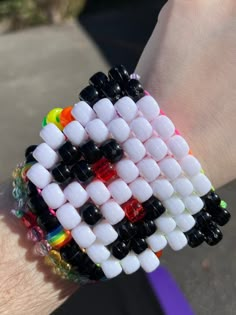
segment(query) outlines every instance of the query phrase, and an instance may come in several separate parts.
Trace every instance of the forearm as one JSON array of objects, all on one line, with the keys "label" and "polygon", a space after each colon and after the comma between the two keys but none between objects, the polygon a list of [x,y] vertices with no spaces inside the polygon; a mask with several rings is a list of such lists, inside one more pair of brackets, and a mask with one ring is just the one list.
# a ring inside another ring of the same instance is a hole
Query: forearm
[{"label": "forearm", "polygon": [[60,279],[60,278],[52,273],[51,269],[44,265],[43,259],[34,256],[32,252],[32,244],[26,238],[26,231],[24,227],[20,225],[18,220],[9,213],[12,207],[11,186],[10,182],[0,186],[0,226],[1,234],[0,243],[1,255],[0,266],[1,264],[0,273],[1,284],[0,291],[0,314],[4,315],[13,314],[49,314],[63,303],[67,297],[76,290],[76,286]]}]

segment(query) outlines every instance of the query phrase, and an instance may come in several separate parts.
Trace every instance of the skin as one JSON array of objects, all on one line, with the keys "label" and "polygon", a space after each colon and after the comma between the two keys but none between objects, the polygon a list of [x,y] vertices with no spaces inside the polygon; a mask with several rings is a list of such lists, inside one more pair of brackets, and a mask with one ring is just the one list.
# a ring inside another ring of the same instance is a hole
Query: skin
[{"label": "skin", "polygon": [[[234,141],[234,123],[236,115],[236,82],[235,78],[236,70],[236,4],[234,0],[170,0],[160,14],[158,23],[141,57],[136,70],[141,76],[141,80],[146,88],[158,101],[164,111],[174,121],[190,144],[194,154],[198,157],[207,173],[216,187],[220,186],[236,178],[236,141]],[[31,246],[30,242],[26,240],[24,227],[20,226],[18,221],[8,213],[12,207],[11,186],[10,181],[0,187],[0,229],[1,233],[0,244],[1,256],[0,267],[0,314],[4,315],[11,314],[48,314],[58,307],[78,288],[74,285],[59,279],[50,272],[40,259],[34,257],[30,250]]]}]

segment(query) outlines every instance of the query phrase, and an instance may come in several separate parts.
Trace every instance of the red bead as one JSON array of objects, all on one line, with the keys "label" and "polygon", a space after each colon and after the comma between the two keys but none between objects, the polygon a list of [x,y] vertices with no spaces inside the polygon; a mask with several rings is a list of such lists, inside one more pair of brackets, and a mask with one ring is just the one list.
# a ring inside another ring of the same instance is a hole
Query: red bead
[{"label": "red bead", "polygon": [[127,218],[131,223],[137,222],[144,218],[145,214],[145,211],[141,204],[136,199],[132,198],[130,200],[125,203],[121,206],[122,208],[125,212]]},{"label": "red bead", "polygon": [[93,166],[93,170],[96,175],[96,177],[105,183],[108,182],[116,177],[117,177],[117,173],[113,165],[105,158],[101,158],[100,160],[96,162]]},{"label": "red bead", "polygon": [[23,223],[27,228],[31,228],[35,226],[36,224],[37,226],[37,219],[36,215],[29,211],[30,212],[24,213],[24,214],[22,218],[21,219],[21,220]]}]

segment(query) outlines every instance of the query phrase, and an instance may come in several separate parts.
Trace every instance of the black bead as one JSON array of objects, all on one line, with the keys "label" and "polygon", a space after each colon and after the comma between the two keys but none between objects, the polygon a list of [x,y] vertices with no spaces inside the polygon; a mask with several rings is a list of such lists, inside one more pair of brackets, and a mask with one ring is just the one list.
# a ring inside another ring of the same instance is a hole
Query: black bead
[{"label": "black bead", "polygon": [[222,239],[223,237],[223,235],[221,231],[215,223],[211,223],[208,227],[208,228],[203,229],[202,231],[204,235],[206,243],[211,246],[217,245]]},{"label": "black bead", "polygon": [[81,249],[80,248],[76,242],[72,239],[71,240],[71,241],[62,247],[60,249],[60,253],[63,259],[64,260],[69,263],[73,260],[76,255],[82,253]]},{"label": "black bead", "polygon": [[145,220],[145,221],[137,223],[136,225],[137,227],[137,233],[140,238],[145,238],[150,236],[156,232],[157,228],[155,222],[151,220]]},{"label": "black bead", "polygon": [[207,207],[209,206],[213,206],[215,205],[219,206],[221,202],[221,200],[218,194],[213,191],[210,191],[208,194],[203,197],[202,196],[203,202],[204,200]]},{"label": "black bead", "polygon": [[97,90],[93,86],[89,85],[82,90],[79,95],[80,100],[84,101],[90,105],[92,107],[99,99],[99,94]]},{"label": "black bead", "polygon": [[34,151],[37,147],[37,145],[32,145],[28,147],[25,151],[25,158],[27,158],[30,154],[34,152]]},{"label": "black bead", "polygon": [[72,174],[82,183],[88,183],[93,179],[95,175],[90,164],[88,164],[85,160],[81,160],[73,166],[71,170]]},{"label": "black bead", "polygon": [[148,248],[148,246],[144,238],[134,238],[136,239],[132,239],[131,244],[131,246],[133,250],[136,254],[140,254]]},{"label": "black bead", "polygon": [[164,206],[162,204],[156,197],[153,196],[146,201],[147,202],[142,203],[143,208],[146,210],[146,219],[150,220],[154,220],[161,216],[166,210]]},{"label": "black bead", "polygon": [[100,149],[98,147],[93,140],[89,140],[91,141],[86,142],[80,149],[84,158],[88,163],[92,164],[96,162],[102,157],[102,153]]},{"label": "black bead", "polygon": [[33,213],[39,214],[43,212],[48,212],[49,210],[48,206],[45,202],[43,198],[38,194],[33,196],[28,200],[28,205],[30,209],[31,209]]},{"label": "black bead", "polygon": [[109,139],[102,143],[102,144],[100,147],[100,149],[105,157],[112,163],[115,163],[121,160],[124,155],[124,151],[123,150],[117,141],[113,139]]},{"label": "black bead", "polygon": [[31,152],[27,157],[26,160],[26,164],[29,163],[36,162],[36,160]]},{"label": "black bead", "polygon": [[30,198],[34,196],[38,195],[38,191],[36,186],[30,181],[29,180],[27,187],[27,194],[29,198],[30,196]]},{"label": "black bead", "polygon": [[217,213],[214,214],[212,213],[213,220],[219,225],[222,226],[226,225],[229,221],[231,217],[231,215],[228,210],[221,207],[218,207],[218,209]]},{"label": "black bead", "polygon": [[209,225],[212,221],[212,216],[207,212],[203,209],[204,210],[202,210],[196,214],[192,216],[195,218],[195,219],[197,223],[200,227],[204,227]]},{"label": "black bead", "polygon": [[71,174],[70,170],[66,164],[62,163],[58,165],[52,170],[52,174],[55,180],[59,183],[63,183],[67,181],[67,180],[71,178]]},{"label": "black bead", "polygon": [[81,264],[78,269],[81,274],[87,276],[91,280],[97,281],[103,278],[105,278],[105,275],[100,267],[95,264],[87,255],[85,255],[83,263],[83,267],[82,264]]},{"label": "black bead", "polygon": [[193,227],[192,229],[187,232],[184,233],[188,241],[189,246],[193,248],[194,248],[200,245],[204,242],[204,236],[202,232],[196,227]]},{"label": "black bead", "polygon": [[141,84],[138,80],[134,79],[131,79],[128,83],[125,88],[127,94],[136,102],[144,96],[145,94],[144,90]]},{"label": "black bead", "polygon": [[41,213],[38,218],[37,221],[38,225],[45,231],[48,233],[52,232],[54,230],[60,226],[60,224],[56,216],[54,215],[49,211],[46,213]]},{"label": "black bead", "polygon": [[129,252],[129,247],[127,243],[119,240],[117,241],[111,245],[111,252],[114,257],[120,260],[127,256]]},{"label": "black bead", "polygon": [[79,161],[81,157],[81,153],[79,149],[74,146],[73,146],[71,142],[67,141],[66,143],[59,148],[58,152],[60,155],[62,159],[65,164],[70,165],[74,164]]},{"label": "black bead", "polygon": [[93,204],[91,203],[87,203],[80,208],[80,213],[83,219],[87,224],[91,225],[95,225],[102,217],[102,216],[99,209]]},{"label": "black bead", "polygon": [[129,240],[133,238],[137,233],[137,228],[134,224],[129,221],[125,219],[123,220],[115,226],[115,228],[118,234],[120,239],[125,240]]},{"label": "black bead", "polygon": [[95,264],[94,263],[93,268],[90,273],[89,275],[89,279],[94,281],[98,281],[102,279],[105,279],[106,278],[104,273],[101,267],[100,267]]},{"label": "black bead", "polygon": [[114,80],[115,81],[122,86],[127,83],[130,79],[129,73],[123,65],[118,65],[110,69],[110,70],[108,74],[110,79]]},{"label": "black bead", "polygon": [[114,81],[109,81],[107,84],[102,87],[102,89],[101,89],[105,96],[111,100],[111,102],[115,103],[117,101],[123,96],[123,94],[119,85],[119,84]]},{"label": "black bead", "polygon": [[89,80],[90,85],[92,85],[99,91],[108,81],[108,77],[102,72],[98,72],[94,74]]}]

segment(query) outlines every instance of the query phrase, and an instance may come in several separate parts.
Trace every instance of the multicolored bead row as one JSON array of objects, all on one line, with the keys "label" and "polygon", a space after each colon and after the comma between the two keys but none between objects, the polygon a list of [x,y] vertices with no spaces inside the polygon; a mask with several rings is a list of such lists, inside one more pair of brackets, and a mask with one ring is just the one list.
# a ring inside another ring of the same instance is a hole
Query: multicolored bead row
[{"label": "multicolored bead row", "polygon": [[167,243],[175,250],[180,250],[188,243],[192,248],[200,245],[204,240],[210,245],[216,245],[222,238],[222,234],[218,227],[226,224],[230,218],[226,203],[215,193],[209,180],[205,175],[198,160],[193,156],[187,143],[177,130],[172,122],[160,109],[157,103],[142,87],[139,81],[128,73],[122,65],[111,69],[108,77],[102,73],[95,74],[90,80],[90,84],[80,94],[80,102],[73,106],[52,109],[43,121],[43,128],[39,134],[45,142],[26,151],[26,163],[17,169],[14,175],[14,195],[18,203],[16,215],[21,218],[30,230],[28,234],[31,239],[39,241],[36,245],[36,249],[47,256],[47,260],[53,268],[65,278],[72,278],[76,281],[82,283],[115,277],[123,271],[128,274],[135,272],[140,266],[149,273],[158,267],[161,254]]}]

